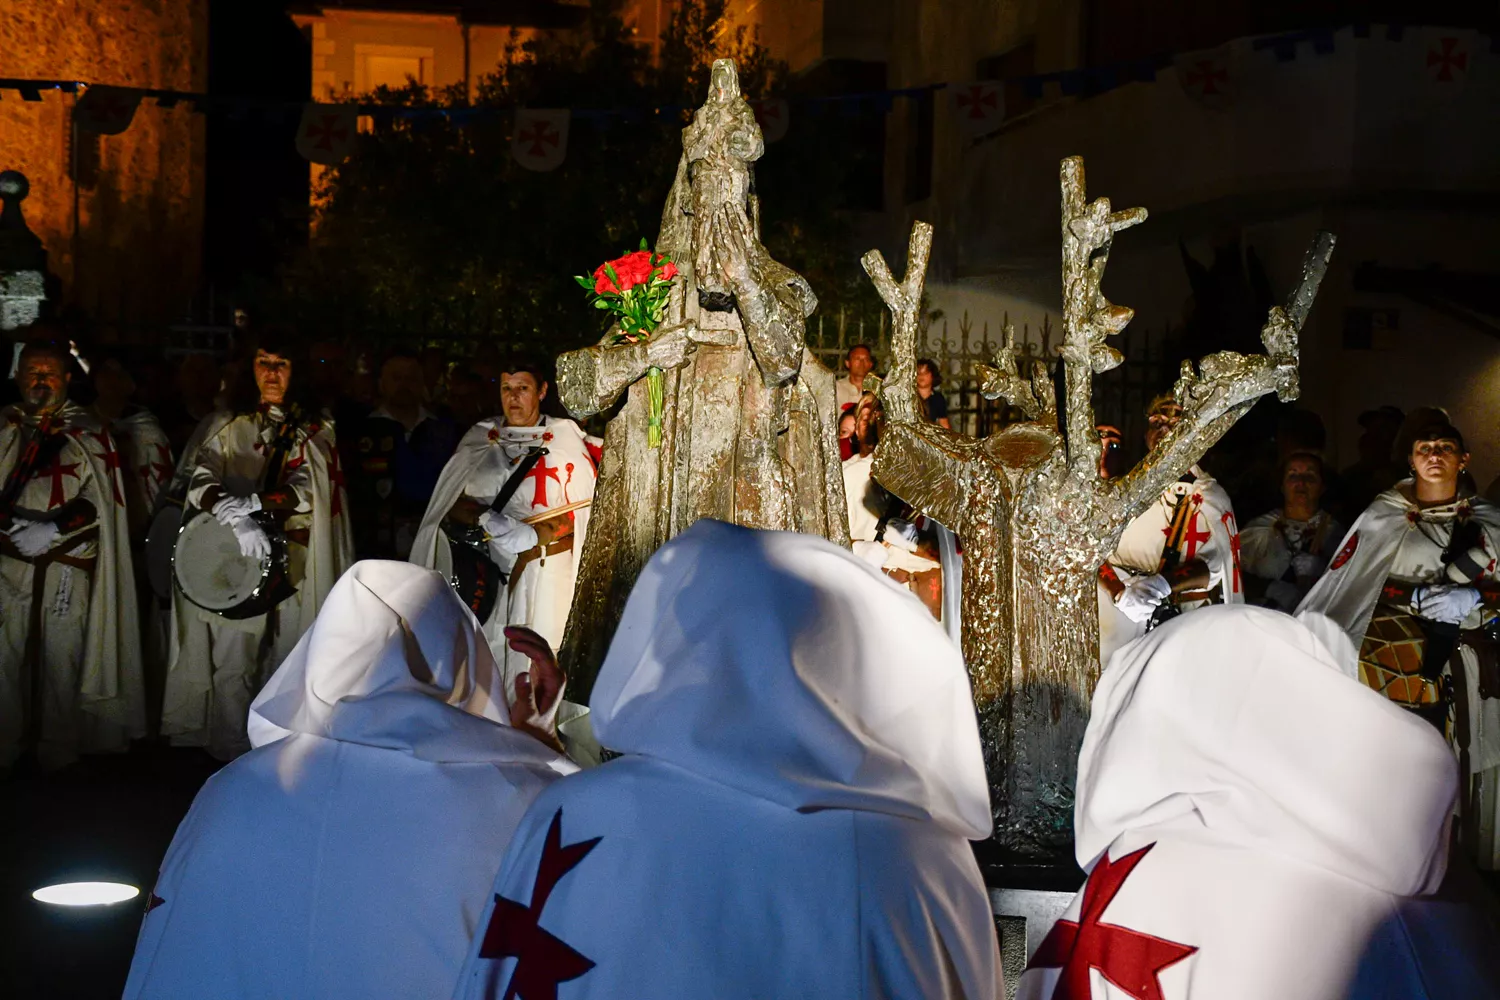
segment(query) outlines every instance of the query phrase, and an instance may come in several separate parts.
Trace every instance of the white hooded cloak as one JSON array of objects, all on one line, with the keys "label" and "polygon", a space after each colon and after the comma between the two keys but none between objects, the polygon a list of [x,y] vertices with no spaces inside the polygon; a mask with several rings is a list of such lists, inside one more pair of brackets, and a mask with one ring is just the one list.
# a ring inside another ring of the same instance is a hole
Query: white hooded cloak
[{"label": "white hooded cloak", "polygon": [[125,992],[125,998],[300,998],[445,997],[451,992],[510,834],[537,793],[575,766],[508,724],[499,671],[477,623],[440,575],[402,562],[359,562],[335,584],[318,618],[254,702],[248,729],[255,748],[210,778],[178,829],[152,893]]},{"label": "white hooded cloak", "polygon": [[507,853],[458,990],[459,997],[648,998],[652,1000],[819,997],[995,998],[1003,995],[999,957],[986,892],[967,840],[990,834],[991,814],[970,687],[959,652],[920,602],[847,551],[810,534],[757,531],[703,519],[656,552],[635,584],[590,701],[600,742],[625,756],[559,783],[537,799]]},{"label": "white hooded cloak", "polygon": [[1019,987],[1022,1000],[1336,1000],[1490,998],[1500,995],[1500,977],[1485,967],[1483,914],[1456,902],[1419,898],[1437,891],[1446,870],[1449,820],[1457,789],[1455,761],[1434,729],[1346,675],[1313,633],[1290,617],[1261,608],[1214,607],[1172,621],[1119,652],[1101,676],[1080,758],[1075,813],[1076,854],[1090,879],[1035,952]]}]

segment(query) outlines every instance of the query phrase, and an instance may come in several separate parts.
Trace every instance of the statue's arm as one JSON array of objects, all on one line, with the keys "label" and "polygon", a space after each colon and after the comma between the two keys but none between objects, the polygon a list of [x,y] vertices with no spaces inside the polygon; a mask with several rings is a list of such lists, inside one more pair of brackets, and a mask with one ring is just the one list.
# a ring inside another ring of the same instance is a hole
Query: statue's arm
[{"label": "statue's arm", "polygon": [[643,376],[649,366],[648,349],[646,343],[588,347],[559,355],[556,364],[559,399],[573,417],[584,418],[607,409],[628,386]]},{"label": "statue's arm", "polygon": [[753,282],[735,295],[751,352],[765,383],[772,386],[784,384],[792,380],[800,370],[805,345],[803,307],[791,288],[775,283]]}]

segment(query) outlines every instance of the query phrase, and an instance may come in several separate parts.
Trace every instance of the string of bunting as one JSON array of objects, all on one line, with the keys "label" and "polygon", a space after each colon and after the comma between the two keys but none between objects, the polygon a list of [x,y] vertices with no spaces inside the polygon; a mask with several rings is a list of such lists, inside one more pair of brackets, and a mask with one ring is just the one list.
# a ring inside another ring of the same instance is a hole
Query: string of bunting
[{"label": "string of bunting", "polygon": [[[142,100],[148,97],[165,109],[183,104],[200,113],[297,121],[296,147],[310,162],[333,166],[352,154],[361,115],[382,119],[443,119],[460,126],[501,116],[513,116],[511,151],[519,166],[536,171],[551,171],[564,163],[572,120],[605,124],[653,115],[677,119],[693,110],[687,106],[540,109],[517,106],[463,106],[290,102],[151,88],[122,87],[65,80],[0,78],[0,92],[17,91],[25,102],[41,101],[48,90],[78,95],[72,111],[75,127],[86,132],[112,136],[128,129]],[[834,107],[850,113],[890,111],[896,99],[919,99],[946,90],[962,135],[972,140],[994,132],[1007,120],[1006,89],[1013,86],[1029,100],[1041,99],[1053,87],[1063,96],[1092,96],[1129,83],[1155,81],[1159,73],[1171,69],[1188,96],[1211,108],[1232,103],[1236,86],[1227,44],[1215,49],[1163,54],[1091,68],[845,94],[769,98],[750,102],[768,142],[777,142],[787,134],[793,105],[809,110]],[[1410,32],[1422,33],[1418,58],[1436,85],[1460,85],[1473,63],[1474,32],[1443,28],[1415,28],[1394,24],[1381,26],[1386,40],[1400,42]],[[1292,62],[1304,48],[1321,57],[1335,52],[1336,27],[1252,38],[1252,51],[1270,51],[1279,63]],[[1372,24],[1345,25],[1357,40],[1372,37]],[[1489,52],[1500,52],[1500,34],[1489,37]]]}]

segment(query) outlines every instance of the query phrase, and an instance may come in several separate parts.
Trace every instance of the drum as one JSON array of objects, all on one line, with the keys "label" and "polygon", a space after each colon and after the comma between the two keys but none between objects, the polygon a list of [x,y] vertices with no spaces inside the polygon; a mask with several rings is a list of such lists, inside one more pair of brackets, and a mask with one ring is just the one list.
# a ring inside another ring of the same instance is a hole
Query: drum
[{"label": "drum", "polygon": [[286,538],[274,518],[262,512],[251,515],[266,532],[271,542],[271,555],[259,560],[242,555],[232,529],[205,512],[189,511],[179,530],[172,560],[173,576],[182,595],[194,605],[229,619],[246,619],[266,613],[297,591],[289,577]]},{"label": "drum", "polygon": [[172,564],[173,556],[182,519],[183,509],[179,502],[163,502],[153,516],[146,537],[144,552],[147,576],[151,589],[159,600],[166,602],[171,598],[173,573]]}]

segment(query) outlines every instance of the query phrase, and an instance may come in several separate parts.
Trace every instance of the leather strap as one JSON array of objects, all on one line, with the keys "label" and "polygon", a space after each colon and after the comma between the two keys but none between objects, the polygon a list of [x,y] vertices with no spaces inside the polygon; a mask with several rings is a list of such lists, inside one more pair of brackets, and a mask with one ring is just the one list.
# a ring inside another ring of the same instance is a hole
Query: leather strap
[{"label": "leather strap", "polygon": [[509,576],[510,587],[513,589],[523,569],[530,563],[542,557],[545,549],[545,555],[554,555],[574,550],[574,536],[570,534],[563,538],[552,541],[545,546],[535,546],[519,554]]}]

